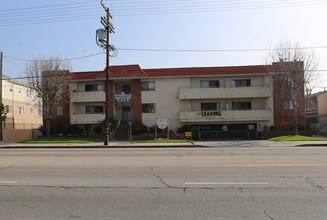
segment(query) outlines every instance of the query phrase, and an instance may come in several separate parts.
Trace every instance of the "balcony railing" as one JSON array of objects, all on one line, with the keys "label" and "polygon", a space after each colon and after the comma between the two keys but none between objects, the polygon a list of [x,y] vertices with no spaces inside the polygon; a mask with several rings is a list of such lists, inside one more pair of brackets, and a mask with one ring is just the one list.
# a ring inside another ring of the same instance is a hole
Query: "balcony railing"
[{"label": "balcony railing", "polygon": [[179,92],[179,99],[208,99],[241,98],[267,97],[271,97],[273,93],[272,92],[272,87],[266,87],[268,86],[264,87],[248,87],[226,88],[190,88],[180,89]]},{"label": "balcony railing", "polygon": [[96,124],[105,119],[105,115],[103,114],[71,114],[71,124]]},{"label": "balcony railing", "polygon": [[316,107],[310,107],[312,108],[307,108],[306,110],[306,114],[317,114],[318,112],[318,108]]},{"label": "balcony railing", "polygon": [[180,112],[180,122],[188,123],[201,122],[232,122],[255,121],[266,121],[273,120],[273,114],[272,110],[240,110],[238,111],[221,111],[217,112],[211,111],[184,111]]},{"label": "balcony railing", "polygon": [[105,102],[105,92],[103,91],[96,91],[92,92],[78,91],[74,92],[70,93],[70,98],[71,102]]}]

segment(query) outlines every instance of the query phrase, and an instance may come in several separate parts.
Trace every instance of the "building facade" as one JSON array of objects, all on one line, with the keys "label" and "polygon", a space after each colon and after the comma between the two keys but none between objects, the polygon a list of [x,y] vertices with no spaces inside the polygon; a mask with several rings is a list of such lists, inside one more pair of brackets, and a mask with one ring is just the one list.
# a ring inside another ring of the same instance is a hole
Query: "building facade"
[{"label": "building facade", "polygon": [[[3,76],[2,83],[2,101],[5,107],[6,105],[7,118],[3,124],[4,134],[4,140],[15,140],[26,139],[27,135],[23,133],[31,134],[31,129],[38,129],[42,124],[42,113],[39,107],[39,103],[37,99],[33,90],[31,90],[30,86],[21,82],[14,80],[10,79],[9,77]],[[21,129],[20,136],[17,131]],[[16,131],[13,133],[14,128]]]},{"label": "building facade", "polygon": [[[193,136],[196,139],[241,138],[250,139],[256,139],[259,132],[267,129],[272,126],[290,126],[292,122],[292,106],[286,105],[290,101],[288,96],[281,93],[268,65],[219,67],[172,68],[162,69],[141,69],[139,65],[128,65],[124,66],[110,66],[108,113],[110,118],[124,123],[129,122],[140,122],[149,127],[154,127],[159,119],[165,119],[169,124],[169,128],[177,130],[184,125],[192,126]],[[70,124],[82,126],[95,126],[105,118],[105,71],[95,71],[93,72],[73,72],[69,90],[70,98]],[[304,125],[305,112],[304,107],[304,93],[301,88],[299,92],[299,100],[298,123]]]},{"label": "building facade", "polygon": [[307,123],[310,129],[311,130],[318,131],[322,132],[327,135],[327,91],[323,91],[325,92],[314,93],[316,94],[311,94],[306,96],[306,115]]}]

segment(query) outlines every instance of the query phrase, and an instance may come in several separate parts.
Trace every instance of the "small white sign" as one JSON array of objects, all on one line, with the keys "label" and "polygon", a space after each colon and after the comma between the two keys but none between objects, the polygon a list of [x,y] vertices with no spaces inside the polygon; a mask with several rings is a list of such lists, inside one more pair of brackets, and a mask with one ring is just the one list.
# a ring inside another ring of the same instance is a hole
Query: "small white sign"
[{"label": "small white sign", "polygon": [[166,128],[168,124],[168,120],[165,118],[161,118],[163,119],[157,119],[157,122],[156,123],[159,129],[165,129]]},{"label": "small white sign", "polygon": [[121,92],[121,94],[119,94],[115,95],[115,100],[116,98],[117,102],[129,102],[131,98],[131,94],[125,94],[125,92]]}]

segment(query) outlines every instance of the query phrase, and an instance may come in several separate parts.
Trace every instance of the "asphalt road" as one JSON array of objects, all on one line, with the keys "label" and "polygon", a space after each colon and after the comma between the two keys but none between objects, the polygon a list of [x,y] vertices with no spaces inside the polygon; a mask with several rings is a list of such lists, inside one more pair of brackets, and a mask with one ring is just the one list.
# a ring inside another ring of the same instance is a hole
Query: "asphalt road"
[{"label": "asphalt road", "polygon": [[93,149],[0,149],[0,219],[140,219],[144,220],[163,219],[275,219],[327,219],[327,147],[257,147],[255,148],[173,148]]}]

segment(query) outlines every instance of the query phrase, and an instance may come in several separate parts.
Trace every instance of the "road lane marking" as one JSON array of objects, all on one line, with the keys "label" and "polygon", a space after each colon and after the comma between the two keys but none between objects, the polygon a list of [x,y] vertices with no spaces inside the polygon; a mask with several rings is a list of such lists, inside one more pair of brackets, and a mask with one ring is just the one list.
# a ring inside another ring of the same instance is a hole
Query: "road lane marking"
[{"label": "road lane marking", "polygon": [[6,167],[13,166],[15,164],[0,164],[0,167]]},{"label": "road lane marking", "polygon": [[269,183],[267,182],[186,182],[185,185],[269,185]]},{"label": "road lane marking", "polygon": [[16,184],[16,181],[0,181],[0,184]]}]

